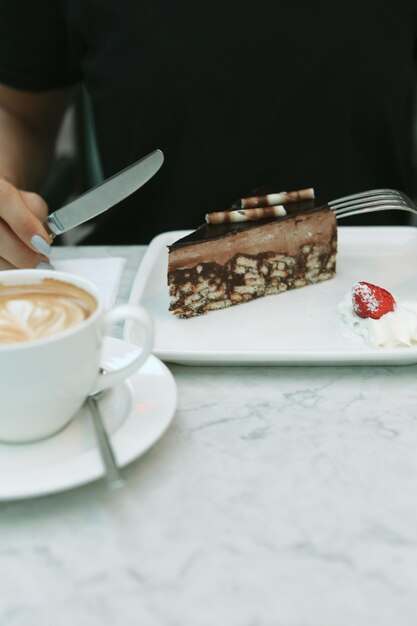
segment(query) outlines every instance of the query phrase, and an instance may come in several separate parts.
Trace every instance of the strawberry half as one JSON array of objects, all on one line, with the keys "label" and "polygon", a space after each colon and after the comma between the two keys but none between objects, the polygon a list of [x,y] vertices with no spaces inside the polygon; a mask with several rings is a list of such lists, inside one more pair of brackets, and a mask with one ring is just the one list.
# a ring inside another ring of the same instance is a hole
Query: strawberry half
[{"label": "strawberry half", "polygon": [[373,284],[362,281],[355,284],[352,290],[352,303],[355,314],[362,318],[380,319],[385,314],[394,310],[395,304],[395,300],[391,294],[386,290]]}]

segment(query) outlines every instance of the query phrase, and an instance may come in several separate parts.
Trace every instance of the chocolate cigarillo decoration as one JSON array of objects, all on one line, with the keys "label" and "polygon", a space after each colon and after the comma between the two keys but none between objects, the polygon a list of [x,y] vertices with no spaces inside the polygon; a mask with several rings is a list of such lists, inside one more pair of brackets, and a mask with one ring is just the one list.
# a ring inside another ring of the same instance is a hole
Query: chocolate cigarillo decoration
[{"label": "chocolate cigarillo decoration", "polygon": [[280,203],[285,203],[313,199],[315,196],[313,187],[296,191],[274,193],[261,196],[255,196],[241,199],[233,205],[242,207],[235,210],[216,212],[206,214],[206,222],[212,224],[217,224],[229,222],[239,222],[252,221],[288,215],[285,209]]},{"label": "chocolate cigarillo decoration", "polygon": [[282,205],[277,205],[275,206],[266,206],[254,208],[242,209],[208,213],[205,217],[207,223],[213,224],[217,224],[229,222],[240,222],[253,221],[287,215],[286,211]]},{"label": "chocolate cigarillo decoration", "polygon": [[279,204],[310,199],[314,199],[315,196],[313,187],[312,188],[289,192],[282,192],[259,196],[240,199],[240,205],[242,209],[249,209],[259,207],[265,207]]}]

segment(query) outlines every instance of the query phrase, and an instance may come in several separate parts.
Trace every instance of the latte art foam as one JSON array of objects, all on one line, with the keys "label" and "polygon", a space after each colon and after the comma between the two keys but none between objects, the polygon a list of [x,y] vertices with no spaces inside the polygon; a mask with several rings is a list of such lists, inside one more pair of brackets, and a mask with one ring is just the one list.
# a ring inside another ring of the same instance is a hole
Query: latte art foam
[{"label": "latte art foam", "polygon": [[0,343],[21,343],[57,335],[83,322],[96,309],[96,300],[89,294],[76,286],[60,281],[48,279],[41,283],[32,285],[0,285]]}]

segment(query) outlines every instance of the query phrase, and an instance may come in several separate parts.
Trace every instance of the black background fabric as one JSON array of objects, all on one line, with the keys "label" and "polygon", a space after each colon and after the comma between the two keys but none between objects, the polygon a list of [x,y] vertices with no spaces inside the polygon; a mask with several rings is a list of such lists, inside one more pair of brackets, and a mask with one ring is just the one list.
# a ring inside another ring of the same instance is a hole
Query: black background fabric
[{"label": "black background fabric", "polygon": [[[259,188],[278,191],[314,187],[321,198],[330,199],[369,188],[392,187],[414,194],[413,136],[417,3],[413,0],[315,0],[256,1],[217,0],[201,3],[189,0],[115,1],[107,0],[45,0],[39,4],[28,0],[0,0],[0,81],[22,89],[48,89],[83,81],[93,101],[101,159],[107,177],[156,148],[162,149],[166,160],[160,172],[138,192],[100,217],[90,243],[146,243],[161,231],[197,227],[206,212],[227,209],[233,201]],[[380,213],[358,218],[355,223],[399,223],[404,215]]]}]

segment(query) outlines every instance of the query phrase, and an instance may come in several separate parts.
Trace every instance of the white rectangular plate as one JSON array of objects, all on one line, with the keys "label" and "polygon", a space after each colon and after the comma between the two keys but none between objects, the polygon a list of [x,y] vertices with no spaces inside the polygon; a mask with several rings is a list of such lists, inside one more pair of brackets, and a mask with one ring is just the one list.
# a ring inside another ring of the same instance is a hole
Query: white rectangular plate
[{"label": "white rectangular plate", "polygon": [[[385,287],[399,300],[417,300],[417,229],[410,227],[338,227],[337,277],[323,283],[293,290],[189,319],[179,319],[170,314],[167,281],[167,247],[190,231],[174,231],[161,234],[152,241],[139,268],[131,293],[130,302],[142,304],[154,318],[156,331],[154,354],[164,361],[183,364],[242,365],[265,364],[288,365],[321,365],[408,364],[417,363],[417,346],[385,350],[368,348],[361,339],[342,326],[336,315],[336,307],[344,295],[357,281],[364,280]],[[134,342],[138,340],[133,326],[129,323],[125,326],[125,339]]]}]

